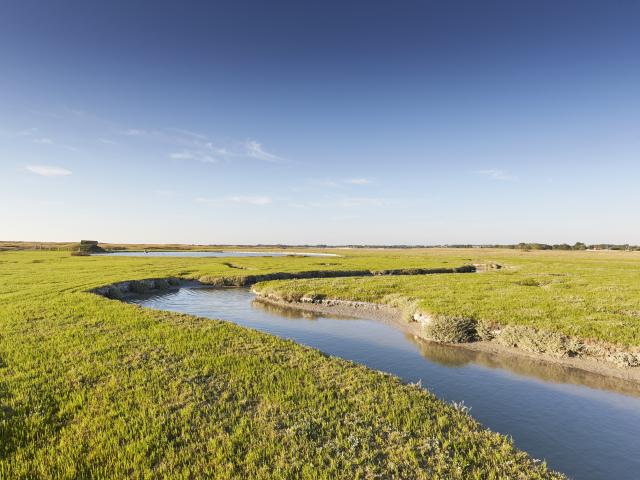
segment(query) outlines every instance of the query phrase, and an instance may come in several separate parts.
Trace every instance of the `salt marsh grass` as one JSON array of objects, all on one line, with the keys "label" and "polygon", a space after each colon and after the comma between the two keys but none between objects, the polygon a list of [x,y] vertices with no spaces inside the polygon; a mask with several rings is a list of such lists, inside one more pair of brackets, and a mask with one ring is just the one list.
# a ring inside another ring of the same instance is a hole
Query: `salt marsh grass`
[{"label": "salt marsh grass", "polygon": [[[196,278],[238,275],[223,259],[73,257],[67,252],[0,252],[0,478],[326,478],[479,478],[560,478],[513,447],[509,439],[485,429],[465,413],[437,399],[424,390],[402,384],[398,379],[278,338],[224,322],[141,308],[85,292],[92,288],[126,280],[169,277]],[[326,269],[425,267],[461,263],[456,254],[419,255],[360,253],[334,259],[326,268],[318,258],[236,258],[232,263],[257,273],[292,272]]]}]

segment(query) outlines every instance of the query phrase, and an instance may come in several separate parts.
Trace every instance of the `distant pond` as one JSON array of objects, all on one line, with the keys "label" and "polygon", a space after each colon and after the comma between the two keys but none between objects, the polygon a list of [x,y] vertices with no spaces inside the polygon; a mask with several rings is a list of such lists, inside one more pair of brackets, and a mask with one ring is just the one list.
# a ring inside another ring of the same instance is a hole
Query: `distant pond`
[{"label": "distant pond", "polygon": [[150,251],[146,252],[142,251],[119,251],[115,252],[93,254],[97,256],[111,256],[134,257],[276,257],[293,256],[316,257],[332,257],[339,256],[335,254],[304,252],[270,252],[266,251],[262,252],[248,251]]}]

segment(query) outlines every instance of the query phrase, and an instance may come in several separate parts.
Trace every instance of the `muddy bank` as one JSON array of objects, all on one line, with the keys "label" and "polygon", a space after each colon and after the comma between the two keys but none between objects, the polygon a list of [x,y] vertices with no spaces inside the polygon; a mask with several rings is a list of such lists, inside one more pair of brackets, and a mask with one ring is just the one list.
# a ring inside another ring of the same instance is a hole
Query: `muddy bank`
[{"label": "muddy bank", "polygon": [[[174,277],[153,278],[118,282],[89,290],[89,292],[110,298],[119,299],[130,294],[148,293],[186,286],[201,286],[205,285],[216,287],[247,287],[263,281],[322,278],[333,278],[363,276],[404,275],[416,275],[466,273],[473,273],[479,271],[484,271],[485,265],[463,265],[459,267],[447,268],[418,268],[375,270],[319,270],[289,273],[285,272],[280,272],[265,274],[228,276],[210,275],[189,279]],[[244,270],[245,268],[226,262],[226,266],[233,269]]]},{"label": "muddy bank", "polygon": [[[495,357],[508,362],[525,358],[533,362],[546,363],[596,374],[613,379],[626,381],[625,389],[640,392],[640,368],[624,365],[616,359],[629,357],[636,358],[637,352],[628,352],[614,346],[591,345],[585,346],[581,352],[572,356],[533,350],[536,342],[524,338],[531,330],[523,326],[523,342],[528,346],[524,348],[508,344],[516,340],[520,328],[514,327],[509,329],[505,328],[501,329],[508,332],[505,339],[500,339],[500,330],[494,330],[490,339],[480,339],[463,343],[445,343],[447,347],[451,346],[473,352],[486,358]],[[254,290],[257,301],[285,308],[304,310],[326,314],[333,314],[378,320],[390,324],[415,337],[430,344],[436,343],[428,334],[428,325],[433,318],[423,314],[415,314],[410,320],[402,309],[374,303],[331,299],[316,299],[302,298],[298,301],[288,301],[273,295],[264,295]],[[537,332],[544,337],[552,334]]]},{"label": "muddy bank", "polygon": [[363,277],[393,275],[419,275],[440,274],[463,273],[473,273],[481,270],[482,268],[476,265],[463,265],[459,267],[445,268],[418,268],[375,270],[364,269],[362,270],[319,270],[290,273],[286,272],[281,272],[265,274],[249,275],[227,276],[204,276],[197,279],[202,283],[213,286],[250,286],[256,283],[272,280],[282,280],[328,278],[353,277]]},{"label": "muddy bank", "polygon": [[125,299],[130,296],[147,293],[159,293],[165,291],[177,290],[182,287],[191,287],[199,285],[198,281],[182,279],[177,277],[167,277],[163,278],[155,278],[139,280],[134,280],[118,282],[89,290],[89,292],[112,299]]},{"label": "muddy bank", "polygon": [[[484,265],[465,265],[449,268],[416,268],[377,270],[316,270],[290,273],[286,272],[278,272],[266,274],[229,276],[210,275],[189,279],[174,277],[153,278],[118,282],[89,290],[89,292],[110,298],[119,299],[131,294],[149,293],[187,286],[201,286],[206,285],[216,287],[246,287],[263,281],[322,278],[333,278],[363,276],[402,275],[417,275],[463,273],[472,273],[483,270],[488,266]],[[244,270],[245,268],[226,262],[226,266],[233,269]]]}]

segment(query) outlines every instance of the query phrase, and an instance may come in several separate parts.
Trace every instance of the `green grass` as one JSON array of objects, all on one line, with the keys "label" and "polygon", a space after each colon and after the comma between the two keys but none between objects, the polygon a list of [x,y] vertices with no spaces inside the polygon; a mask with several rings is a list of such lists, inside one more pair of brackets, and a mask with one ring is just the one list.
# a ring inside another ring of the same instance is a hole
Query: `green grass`
[{"label": "green grass", "polygon": [[[601,341],[632,348],[640,346],[640,252],[523,252],[503,250],[468,250],[461,260],[476,262],[496,261],[506,268],[475,274],[457,274],[280,281],[264,282],[255,287],[262,292],[274,294],[288,298],[307,296],[386,303],[395,303],[399,299],[425,313],[450,317],[464,317],[491,324],[525,326],[588,340]],[[451,254],[450,250],[433,250],[422,254],[443,258]]]},{"label": "green grass", "polygon": [[327,269],[422,267],[464,263],[457,253],[442,252],[426,257],[424,253],[359,252],[344,258],[252,258],[214,259],[75,257],[59,252],[0,252],[0,478],[329,478],[439,478],[443,479],[540,478],[559,477],[514,448],[508,439],[485,429],[467,415],[421,389],[400,383],[397,379],[289,342],[224,322],[150,310],[85,293],[87,289],[119,281],[163,276],[202,277]]}]

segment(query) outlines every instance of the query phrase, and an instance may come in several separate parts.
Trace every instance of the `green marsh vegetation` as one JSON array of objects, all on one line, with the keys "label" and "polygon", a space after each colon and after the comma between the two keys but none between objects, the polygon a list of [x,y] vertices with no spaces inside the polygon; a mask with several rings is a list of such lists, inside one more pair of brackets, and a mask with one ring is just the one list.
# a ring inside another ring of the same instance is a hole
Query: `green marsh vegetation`
[{"label": "green marsh vegetation", "polygon": [[[640,346],[640,252],[609,252],[515,251],[492,249],[460,250],[461,257],[454,259],[446,258],[456,252],[449,250],[424,250],[423,255],[433,260],[438,257],[443,261],[488,264],[495,262],[503,267],[476,274],[454,274],[283,281],[264,282],[255,286],[258,291],[288,299],[307,297],[352,300],[406,306],[410,314],[417,311],[438,318],[471,320],[477,322],[480,335],[489,334],[492,328],[506,327],[505,339],[517,328],[517,334],[538,331],[546,332],[548,338],[531,339],[545,343],[548,349],[574,348],[569,345],[553,345],[559,342],[572,342],[562,336],[597,342],[604,342],[637,351]],[[531,349],[545,346],[531,345]]]},{"label": "green marsh vegetation", "polygon": [[395,378],[283,340],[225,322],[144,309],[85,292],[89,289],[120,281],[162,277],[205,278],[285,272],[455,266],[464,264],[465,252],[441,252],[434,255],[368,251],[332,258],[234,258],[232,267],[225,258],[156,258],[74,257],[68,252],[0,252],[0,478],[466,478],[561,478],[513,447],[508,439],[483,428],[463,411],[440,401],[421,388],[403,384]]}]

